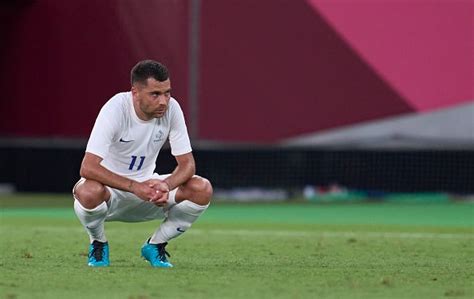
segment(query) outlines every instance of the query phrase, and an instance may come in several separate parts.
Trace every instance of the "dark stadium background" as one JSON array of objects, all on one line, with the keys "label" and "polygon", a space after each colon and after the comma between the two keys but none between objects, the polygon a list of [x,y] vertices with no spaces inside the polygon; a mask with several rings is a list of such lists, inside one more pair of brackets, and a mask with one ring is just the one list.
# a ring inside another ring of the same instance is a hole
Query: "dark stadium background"
[{"label": "dark stadium background", "polygon": [[[384,5],[362,0],[357,6],[347,1],[302,1],[268,0],[252,1],[186,0],[96,1],[24,0],[0,2],[0,39],[0,183],[6,190],[10,185],[17,191],[68,192],[77,179],[86,141],[100,107],[115,93],[129,89],[129,70],[138,60],[149,58],[164,62],[170,69],[174,94],[185,111],[198,165],[198,173],[211,179],[216,188],[281,188],[298,197],[305,186],[328,186],[335,184],[354,190],[364,190],[369,194],[382,194],[386,192],[447,192],[457,195],[473,194],[474,187],[474,106],[472,2],[393,1]],[[167,148],[159,157],[158,172],[169,172],[174,166]]]}]

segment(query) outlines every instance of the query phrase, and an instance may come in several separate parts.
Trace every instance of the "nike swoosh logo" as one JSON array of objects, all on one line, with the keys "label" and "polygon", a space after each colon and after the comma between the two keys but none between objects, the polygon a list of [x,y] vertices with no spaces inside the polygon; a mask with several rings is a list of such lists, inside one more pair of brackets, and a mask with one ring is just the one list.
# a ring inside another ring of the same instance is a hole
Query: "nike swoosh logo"
[{"label": "nike swoosh logo", "polygon": [[184,233],[186,231],[181,229],[182,228],[177,228],[177,231]]},{"label": "nike swoosh logo", "polygon": [[125,143],[131,142],[135,140],[125,140],[121,138],[120,139],[119,141]]}]

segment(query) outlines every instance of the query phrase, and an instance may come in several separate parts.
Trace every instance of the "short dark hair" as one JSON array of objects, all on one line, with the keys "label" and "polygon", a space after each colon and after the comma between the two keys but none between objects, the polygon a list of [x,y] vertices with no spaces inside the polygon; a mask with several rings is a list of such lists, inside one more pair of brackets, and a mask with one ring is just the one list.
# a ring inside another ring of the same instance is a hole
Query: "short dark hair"
[{"label": "short dark hair", "polygon": [[166,81],[169,77],[169,73],[167,67],[159,62],[152,60],[144,60],[139,62],[132,68],[131,73],[131,83],[132,85],[137,82],[147,85],[147,78],[152,78],[156,80],[161,82]]}]

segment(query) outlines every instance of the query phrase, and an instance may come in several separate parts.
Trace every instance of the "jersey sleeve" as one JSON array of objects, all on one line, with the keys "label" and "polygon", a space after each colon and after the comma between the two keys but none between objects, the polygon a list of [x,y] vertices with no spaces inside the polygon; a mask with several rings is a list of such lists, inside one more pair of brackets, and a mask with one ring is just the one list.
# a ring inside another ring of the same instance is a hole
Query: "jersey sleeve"
[{"label": "jersey sleeve", "polygon": [[86,152],[94,154],[102,158],[106,157],[109,151],[109,147],[116,138],[117,135],[120,130],[120,114],[117,108],[110,101],[103,106],[98,115],[96,120],[86,147]]},{"label": "jersey sleeve", "polygon": [[171,152],[173,156],[183,155],[192,151],[191,145],[185,121],[183,112],[178,102],[174,100],[173,107],[171,113],[170,130],[169,139],[171,148]]}]

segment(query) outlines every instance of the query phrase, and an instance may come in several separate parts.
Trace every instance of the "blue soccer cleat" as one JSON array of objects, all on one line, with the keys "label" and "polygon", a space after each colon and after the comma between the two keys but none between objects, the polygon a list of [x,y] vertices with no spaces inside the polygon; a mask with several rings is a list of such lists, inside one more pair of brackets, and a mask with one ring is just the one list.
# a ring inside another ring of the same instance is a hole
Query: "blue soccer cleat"
[{"label": "blue soccer cleat", "polygon": [[95,239],[91,245],[90,243],[89,249],[88,262],[88,266],[95,267],[104,267],[109,266],[110,262],[109,261],[109,249],[108,242],[103,243],[96,240]]},{"label": "blue soccer cleat", "polygon": [[151,266],[155,267],[170,268],[174,266],[167,260],[167,256],[170,257],[170,255],[165,249],[167,242],[159,244],[149,244],[149,240],[141,247],[141,254],[143,258],[150,262]]}]

